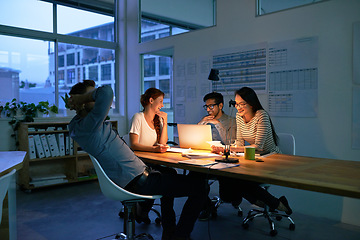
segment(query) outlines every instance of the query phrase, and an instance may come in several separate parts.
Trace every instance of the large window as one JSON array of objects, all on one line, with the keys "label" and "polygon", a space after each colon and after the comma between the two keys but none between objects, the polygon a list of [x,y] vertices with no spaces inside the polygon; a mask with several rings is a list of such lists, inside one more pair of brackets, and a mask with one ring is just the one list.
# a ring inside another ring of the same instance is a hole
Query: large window
[{"label": "large window", "polygon": [[112,79],[111,68],[111,64],[105,64],[101,65],[101,79],[104,80],[110,80]]},{"label": "large window", "polygon": [[51,32],[53,31],[53,18],[52,5],[48,3],[42,1],[32,0],[14,0],[8,1],[2,0],[4,1],[0,1],[0,24],[10,26],[30,29]]},{"label": "large window", "polygon": [[[53,4],[51,0],[45,1],[29,0],[0,1],[0,76],[6,82],[0,90],[0,105],[15,98],[19,101],[30,102],[48,101],[57,104],[60,109],[64,109],[64,104],[61,98],[75,84],[85,79],[96,80],[97,86],[108,85],[115,87],[115,53],[116,45],[114,41],[114,18],[108,11],[101,14],[98,8],[96,12],[76,9],[77,5],[73,7],[59,5],[62,1],[55,1],[57,18],[53,18]],[[83,38],[91,38],[91,41],[84,42]],[[57,27],[57,32],[53,32],[53,26]]]},{"label": "large window", "polygon": [[290,0],[292,1],[286,0],[257,0],[257,15],[262,15],[280,11],[292,8],[311,4],[326,1],[328,0]]},{"label": "large window", "polygon": [[59,5],[57,9],[58,17],[58,32],[62,34],[67,34],[73,36],[102,40],[109,41],[114,41],[114,23],[113,17],[103,15],[73,8],[63,6]]},{"label": "large window", "polygon": [[89,66],[89,76],[88,78],[95,81],[98,81],[98,66]]},{"label": "large window", "polygon": [[10,101],[14,98],[26,102],[33,102],[37,104],[40,101],[49,101],[49,103],[54,104],[55,102],[55,86],[50,84],[49,75],[50,77],[49,67],[50,62],[48,55],[48,48],[54,48],[54,43],[50,42],[30,39],[0,35],[0,69],[1,77],[0,77],[2,86],[0,89],[0,100],[2,105],[6,102]]},{"label": "large window", "polygon": [[144,18],[143,18],[141,22],[141,42],[145,42],[150,41],[156,39],[163,38],[171,35],[175,35],[189,31],[189,29],[185,28],[173,26],[169,24],[160,23],[159,21],[152,20]]},{"label": "large window", "polygon": [[174,0],[170,1],[166,0],[149,1],[145,0],[140,0],[140,10],[141,24],[140,29],[141,33],[141,37],[140,41],[143,42],[191,31],[213,26],[215,25],[216,0]]},{"label": "large window", "polygon": [[164,102],[164,108],[171,109],[172,107],[172,76],[171,65],[172,59],[171,57],[148,54],[143,56],[143,90],[145,91],[149,88],[154,87],[159,89],[165,93]]},{"label": "large window", "polygon": [[[142,55],[143,77],[143,92],[152,87],[160,89],[165,94],[164,99],[164,108],[161,110],[164,111],[168,114],[168,122],[171,123],[173,122],[173,111],[172,76],[172,61],[173,49],[165,49],[165,50],[148,54]],[[168,135],[169,139],[173,140],[174,132],[174,128],[170,127],[168,130]]]},{"label": "large window", "polygon": [[148,57],[144,59],[144,76],[147,77],[154,77],[156,73],[156,59],[157,58],[148,56]]}]

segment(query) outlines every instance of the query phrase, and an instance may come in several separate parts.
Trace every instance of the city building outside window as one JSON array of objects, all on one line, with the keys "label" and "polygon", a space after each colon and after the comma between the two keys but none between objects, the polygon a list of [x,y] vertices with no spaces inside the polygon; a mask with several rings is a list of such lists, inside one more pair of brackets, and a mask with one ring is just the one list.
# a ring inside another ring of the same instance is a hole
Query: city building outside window
[{"label": "city building outside window", "polygon": [[149,88],[153,87],[159,89],[165,93],[164,102],[164,108],[168,109],[172,109],[172,75],[171,66],[172,58],[170,57],[155,55],[149,54],[145,54],[147,55],[143,55],[144,69],[143,87],[145,92]]},{"label": "city building outside window", "polygon": [[[115,66],[114,17],[108,15],[91,12],[57,4],[57,17],[53,23],[53,3],[34,0],[15,0],[11,1],[1,1],[0,9],[9,9],[0,15],[0,25],[13,28],[10,34],[0,35],[0,71],[4,75],[13,77],[9,80],[9,88],[3,87],[0,91],[1,95],[0,104],[11,101],[14,96],[20,101],[31,102],[47,101],[51,104],[57,104],[60,110],[66,108],[60,96],[65,96],[73,85],[84,79],[91,79],[96,81],[97,86],[110,85],[115,90]],[[166,107],[171,108],[171,58],[159,56],[153,56],[145,59],[144,64],[144,87],[158,87],[167,94],[165,98]],[[141,38],[145,41],[170,36],[177,32],[186,32],[187,30],[152,21],[142,19],[142,31]],[[102,40],[101,46],[104,46],[104,41],[109,42],[108,47],[85,46],[77,43],[79,38],[90,38],[94,40]],[[13,12],[24,17],[20,19],[15,16]],[[54,23],[57,28],[57,33],[53,32]],[[13,94],[8,97],[4,92]],[[51,37],[55,41],[49,40],[49,33]],[[61,39],[67,39],[65,44]],[[55,48],[59,49],[56,54]],[[28,32],[23,30],[33,30]],[[58,39],[57,44],[54,39]]]},{"label": "city building outside window", "polygon": [[[12,83],[9,87],[0,89],[0,106],[16,97],[17,101],[37,103],[41,101],[47,101],[51,104],[57,104],[62,110],[66,107],[61,99],[70,89],[76,83],[84,79],[89,79],[92,75],[98,82],[98,86],[105,83],[115,87],[115,66],[114,17],[108,15],[57,5],[57,19],[53,23],[53,4],[48,2],[33,0],[0,1],[0,9],[7,9],[0,13],[0,24],[11,28],[11,32],[5,35],[0,35],[0,73],[17,75],[6,80],[10,83],[17,79],[17,84]],[[95,46],[84,46],[77,43],[79,38],[89,38],[102,40],[103,49]],[[107,71],[106,81],[102,83],[98,76],[100,65],[105,63],[110,64],[112,69]],[[66,34],[60,36],[55,33],[52,28],[55,23],[59,34]],[[58,39],[58,43],[49,39]],[[62,39],[66,39],[66,43],[61,43]],[[0,32],[7,32],[2,27]],[[58,50],[57,55],[55,51],[56,45]],[[28,29],[33,31],[23,31]],[[109,42],[104,45],[104,41]],[[57,62],[58,69],[55,68]],[[16,37],[20,35],[25,37]],[[6,92],[12,94],[4,94]]]}]

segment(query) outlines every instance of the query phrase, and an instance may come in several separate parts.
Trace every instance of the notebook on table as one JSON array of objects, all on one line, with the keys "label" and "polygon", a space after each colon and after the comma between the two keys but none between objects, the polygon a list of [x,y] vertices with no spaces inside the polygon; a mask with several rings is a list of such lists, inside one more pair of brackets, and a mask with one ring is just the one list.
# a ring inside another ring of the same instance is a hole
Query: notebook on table
[{"label": "notebook on table", "polygon": [[211,146],[208,142],[212,142],[212,135],[211,126],[209,125],[187,124],[177,124],[179,143],[180,148],[187,148],[198,149],[211,150]]}]

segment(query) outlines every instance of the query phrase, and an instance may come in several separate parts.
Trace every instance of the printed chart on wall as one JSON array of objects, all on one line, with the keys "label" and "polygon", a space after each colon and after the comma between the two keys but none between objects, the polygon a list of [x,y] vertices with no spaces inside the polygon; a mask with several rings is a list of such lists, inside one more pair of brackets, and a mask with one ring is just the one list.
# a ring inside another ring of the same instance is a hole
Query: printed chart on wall
[{"label": "printed chart on wall", "polygon": [[318,95],[318,37],[305,38],[278,42],[274,43],[269,43],[268,48],[268,66],[267,70],[268,88],[268,108],[269,114],[273,116],[296,117],[317,117]]},{"label": "printed chart on wall", "polygon": [[213,52],[213,68],[218,69],[221,80],[212,83],[212,87],[214,91],[233,93],[236,90],[245,86],[250,87],[259,92],[265,92],[266,88],[266,51],[267,43],[261,43],[259,44],[219,50]]}]

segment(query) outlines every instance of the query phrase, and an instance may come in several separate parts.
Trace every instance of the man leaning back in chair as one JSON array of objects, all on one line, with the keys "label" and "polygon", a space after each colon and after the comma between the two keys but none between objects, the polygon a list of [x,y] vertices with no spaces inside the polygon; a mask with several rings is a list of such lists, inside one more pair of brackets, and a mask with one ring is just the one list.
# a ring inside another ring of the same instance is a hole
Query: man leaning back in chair
[{"label": "man leaning back in chair", "polygon": [[[162,195],[161,202],[162,226],[163,228],[162,239],[189,239],[195,223],[207,196],[206,181],[194,174],[186,175],[164,173],[151,169],[140,159],[135,154],[124,142],[105,120],[111,106],[113,99],[113,92],[110,86],[102,86],[95,89],[95,82],[91,80],[85,80],[73,86],[70,92],[69,104],[70,108],[76,110],[76,115],[71,121],[69,125],[70,136],[87,152],[95,157],[111,180],[120,186],[132,192],[147,195]],[[176,216],[173,208],[174,198],[188,196],[180,217],[176,225]],[[143,174],[147,176],[145,181],[138,181]]]}]

